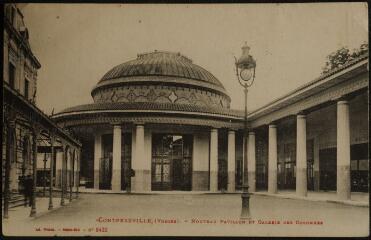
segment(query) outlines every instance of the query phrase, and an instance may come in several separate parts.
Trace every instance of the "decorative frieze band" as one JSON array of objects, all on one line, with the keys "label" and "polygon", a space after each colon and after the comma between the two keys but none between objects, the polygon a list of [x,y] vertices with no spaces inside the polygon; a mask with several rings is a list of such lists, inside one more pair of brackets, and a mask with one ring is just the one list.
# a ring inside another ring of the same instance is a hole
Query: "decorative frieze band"
[{"label": "decorative frieze band", "polygon": [[93,97],[95,102],[153,102],[168,103],[189,104],[201,106],[230,108],[230,100],[221,95],[207,91],[203,91],[191,88],[180,87],[162,86],[149,85],[147,86],[128,86],[118,87],[97,91]]}]

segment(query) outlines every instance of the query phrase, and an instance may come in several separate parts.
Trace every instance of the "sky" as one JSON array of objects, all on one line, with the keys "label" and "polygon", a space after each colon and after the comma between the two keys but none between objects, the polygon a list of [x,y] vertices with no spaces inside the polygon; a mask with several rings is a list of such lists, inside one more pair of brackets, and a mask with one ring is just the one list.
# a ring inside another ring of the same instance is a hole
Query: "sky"
[{"label": "sky", "polygon": [[353,49],[368,40],[368,15],[366,3],[298,3],[294,4],[216,4],[212,5],[196,4],[190,5],[158,4],[154,5],[136,4],[28,4],[22,7],[25,23],[29,30],[31,47],[42,66],[38,73],[37,105],[49,115],[54,107],[55,113],[69,107],[93,102],[90,92],[104,74],[116,65],[136,58],[137,54],[159,50],[179,52],[192,59],[194,63],[208,70],[222,82],[231,98],[231,108],[242,110],[244,106],[243,91],[236,78],[234,64],[234,55],[238,58],[241,54],[241,48],[245,41],[251,48],[250,53],[257,61],[255,81],[248,94],[248,110],[251,111],[260,107],[296,88],[320,76],[322,68],[326,61],[326,56],[344,46]]}]

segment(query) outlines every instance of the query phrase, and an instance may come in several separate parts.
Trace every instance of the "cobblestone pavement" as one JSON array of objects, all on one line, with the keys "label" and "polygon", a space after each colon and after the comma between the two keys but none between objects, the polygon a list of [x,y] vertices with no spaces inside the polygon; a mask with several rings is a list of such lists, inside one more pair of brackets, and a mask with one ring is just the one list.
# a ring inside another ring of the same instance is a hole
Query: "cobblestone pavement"
[{"label": "cobblestone pavement", "polygon": [[80,194],[80,198],[66,205],[34,219],[30,219],[20,225],[13,222],[3,223],[3,230],[5,234],[16,235],[178,235],[183,236],[188,235],[199,236],[204,235],[263,236],[367,236],[369,231],[369,208],[343,205],[335,203],[317,202],[292,199],[284,199],[267,196],[253,195],[250,200],[251,210],[251,220],[240,220],[241,202],[240,194],[211,194],[189,195],[185,194],[167,195],[84,194]]}]

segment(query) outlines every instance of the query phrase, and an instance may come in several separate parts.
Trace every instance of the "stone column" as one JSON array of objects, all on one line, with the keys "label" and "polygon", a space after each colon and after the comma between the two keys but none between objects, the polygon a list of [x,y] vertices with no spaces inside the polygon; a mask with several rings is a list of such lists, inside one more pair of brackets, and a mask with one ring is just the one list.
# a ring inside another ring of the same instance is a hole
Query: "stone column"
[{"label": "stone column", "polygon": [[100,134],[96,134],[95,136],[94,155],[94,189],[99,189],[99,185],[100,169],[100,160],[102,157],[102,139]]},{"label": "stone column", "polygon": [[69,200],[71,203],[72,199],[72,189],[73,185],[72,187],[73,170],[72,165],[73,167],[73,163],[75,156],[74,151],[76,150],[72,150],[72,153],[69,154],[69,158],[68,163],[69,161],[69,167],[67,172],[68,174],[69,179],[68,177],[69,194]]},{"label": "stone column", "polygon": [[235,131],[231,130],[229,130],[228,133],[228,180],[227,191],[230,192],[235,192],[235,163],[236,159],[235,154],[236,149],[235,148]]},{"label": "stone column", "polygon": [[351,192],[350,163],[350,134],[349,111],[349,105],[347,101],[342,100],[337,102],[337,195],[340,200],[349,200]]},{"label": "stone column", "polygon": [[249,132],[248,141],[248,180],[249,192],[255,192],[256,190],[256,162],[255,143],[255,133],[253,132]]},{"label": "stone column", "polygon": [[77,169],[77,178],[76,176],[77,181],[75,182],[77,182],[76,197],[77,199],[78,197],[79,192],[80,178],[80,171],[81,157],[81,153],[82,151],[80,147],[78,153]]},{"label": "stone column", "polygon": [[144,140],[144,125],[136,125],[135,141],[135,145],[134,150],[135,151],[134,158],[132,163],[132,167],[135,172],[135,176],[133,177],[132,184],[132,191],[136,192],[151,191],[151,160],[146,158],[146,154]]},{"label": "stone column", "polygon": [[276,125],[272,124],[269,125],[269,129],[268,158],[268,192],[273,194],[277,193],[277,130]]},{"label": "stone column", "polygon": [[65,199],[64,201],[65,195],[64,197],[65,191],[65,182],[66,178],[65,174],[67,162],[67,156],[68,152],[66,152],[66,148],[64,145],[62,148],[62,160],[61,177],[61,198],[60,205],[63,206],[65,205]]},{"label": "stone column", "polygon": [[112,177],[111,182],[112,190],[116,191],[120,191],[121,189],[121,147],[122,135],[121,126],[119,125],[115,125],[113,131],[113,150],[112,171]]},{"label": "stone column", "polygon": [[218,130],[214,128],[212,128],[210,134],[210,191],[213,192],[217,192],[218,190]]},{"label": "stone column", "polygon": [[36,214],[36,196],[37,170],[37,151],[38,153],[37,139],[39,135],[40,131],[41,130],[37,128],[39,127],[34,126],[32,132],[33,132],[32,143],[33,166],[33,185],[32,190],[33,188],[32,197],[32,204],[30,213],[30,217],[34,217]]},{"label": "stone column", "polygon": [[51,152],[50,159],[50,170],[49,195],[49,203],[48,210],[54,209],[53,208],[53,200],[52,202],[53,194],[53,184],[54,166],[54,158],[55,154],[54,147],[54,143],[55,139],[53,135],[50,138],[50,146]]},{"label": "stone column", "polygon": [[56,166],[56,170],[55,187],[57,188],[61,188],[62,184],[61,185],[62,172],[63,152],[62,154],[63,149],[62,151],[55,149],[56,160],[55,162]]},{"label": "stone column", "polygon": [[307,196],[307,162],[306,139],[306,116],[304,115],[299,114],[298,116],[297,114],[297,126],[296,149],[296,194],[300,196]]},{"label": "stone column", "polygon": [[74,187],[76,192],[79,184],[78,176],[79,174],[78,166],[79,158],[80,157],[79,155],[80,149],[78,149],[75,156],[74,169]]}]

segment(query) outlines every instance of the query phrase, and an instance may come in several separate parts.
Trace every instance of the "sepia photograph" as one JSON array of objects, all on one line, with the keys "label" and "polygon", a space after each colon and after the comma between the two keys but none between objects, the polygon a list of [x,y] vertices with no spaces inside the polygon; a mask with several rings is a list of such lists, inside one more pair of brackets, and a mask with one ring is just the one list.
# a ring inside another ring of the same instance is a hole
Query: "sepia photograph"
[{"label": "sepia photograph", "polygon": [[189,4],[166,4],[100,3],[3,3],[3,70],[2,185],[2,237],[27,236],[189,236],[260,237],[368,237],[370,232],[369,207],[369,83],[368,6],[366,2]]}]

